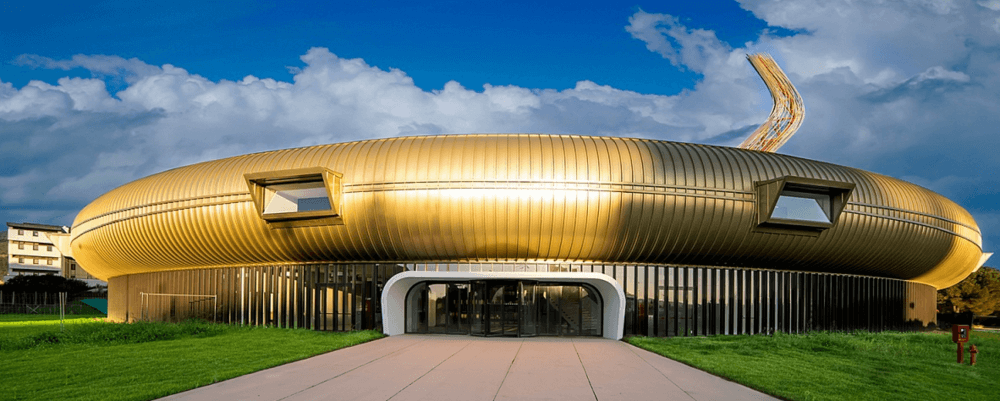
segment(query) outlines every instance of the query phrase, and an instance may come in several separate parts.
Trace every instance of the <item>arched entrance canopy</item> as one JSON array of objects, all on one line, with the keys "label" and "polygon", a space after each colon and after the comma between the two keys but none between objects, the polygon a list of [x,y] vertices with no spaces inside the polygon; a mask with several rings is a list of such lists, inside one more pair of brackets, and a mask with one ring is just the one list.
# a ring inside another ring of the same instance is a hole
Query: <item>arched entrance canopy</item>
[{"label": "arched entrance canopy", "polygon": [[624,291],[620,285],[609,276],[598,273],[498,272],[454,272],[408,271],[393,276],[386,284],[382,294],[383,330],[388,335],[396,335],[405,333],[406,295],[412,287],[422,282],[431,281],[440,282],[486,280],[529,280],[564,283],[579,283],[588,284],[597,290],[604,302],[603,337],[617,340],[622,338],[624,325],[625,301]]}]

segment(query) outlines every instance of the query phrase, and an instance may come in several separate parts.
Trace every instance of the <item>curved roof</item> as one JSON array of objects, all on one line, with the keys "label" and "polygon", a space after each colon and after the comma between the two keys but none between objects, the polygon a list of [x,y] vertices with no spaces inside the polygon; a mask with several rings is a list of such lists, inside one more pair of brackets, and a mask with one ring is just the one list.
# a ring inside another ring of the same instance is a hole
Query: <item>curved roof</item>
[{"label": "curved roof", "polygon": [[[952,285],[977,268],[982,253],[980,231],[968,212],[944,197],[913,184],[862,170],[782,155],[733,148],[628,138],[519,134],[491,134],[392,138],[325,145],[252,154],[181,167],[135,181],[99,197],[79,213],[72,227],[72,254],[93,274],[103,279],[120,275],[164,270],[315,261],[398,262],[556,261],[731,266],[856,274],[916,280],[941,288]],[[281,228],[267,225],[253,202],[245,174],[319,167],[341,174],[341,224]],[[758,231],[758,183],[788,176],[855,184],[841,214],[832,227],[812,236]]]}]

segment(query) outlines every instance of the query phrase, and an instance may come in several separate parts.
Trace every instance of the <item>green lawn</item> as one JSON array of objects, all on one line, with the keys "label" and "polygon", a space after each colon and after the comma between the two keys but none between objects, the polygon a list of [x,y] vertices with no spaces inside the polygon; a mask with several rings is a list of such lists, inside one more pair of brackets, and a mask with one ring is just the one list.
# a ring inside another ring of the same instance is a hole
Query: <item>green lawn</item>
[{"label": "green lawn", "polygon": [[[10,339],[47,331],[60,330],[60,321],[58,315],[32,314],[28,315],[18,314],[0,314],[0,343],[6,338]],[[67,327],[71,325],[101,321],[105,318],[105,314],[95,314],[91,315],[66,315],[62,326]]]},{"label": "green lawn", "polygon": [[964,366],[956,363],[956,347],[948,333],[831,333],[823,332],[799,335],[694,337],[690,338],[657,338],[635,337],[627,339],[629,343],[773,395],[793,400],[1000,400],[1000,335],[973,331],[971,342],[980,350],[976,367],[969,365],[968,345]]},{"label": "green lawn", "polygon": [[48,319],[20,318],[0,314],[0,377],[17,379],[5,380],[0,395],[0,400],[40,399],[121,400],[146,400],[156,398],[382,337],[378,332],[327,333],[308,330],[229,326],[201,322],[120,324],[96,321],[92,318],[73,319],[61,332],[57,315]]}]

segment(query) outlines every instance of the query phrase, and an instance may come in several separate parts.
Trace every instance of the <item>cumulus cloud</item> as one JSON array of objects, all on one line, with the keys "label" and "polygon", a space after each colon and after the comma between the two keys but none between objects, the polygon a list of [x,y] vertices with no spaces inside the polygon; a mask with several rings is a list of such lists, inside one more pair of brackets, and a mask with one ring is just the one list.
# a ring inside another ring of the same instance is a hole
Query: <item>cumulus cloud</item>
[{"label": "cumulus cloud", "polygon": [[699,73],[705,73],[708,63],[726,58],[730,49],[719,40],[713,31],[701,29],[693,29],[681,24],[677,17],[665,14],[652,14],[640,11],[629,18],[629,25],[625,28],[633,37],[646,43],[647,49],[659,54],[676,66],[684,67]]},{"label": "cumulus cloud", "polygon": [[[630,136],[730,145],[736,145],[766,117],[771,102],[763,85],[745,59],[746,53],[771,52],[801,92],[806,104],[806,123],[781,152],[858,167],[908,179],[949,195],[960,203],[996,199],[1000,180],[982,172],[1000,169],[992,150],[1000,148],[994,132],[1000,121],[1000,22],[1000,3],[994,0],[972,2],[912,0],[893,2],[744,0],[740,5],[771,26],[790,30],[795,34],[776,36],[765,30],[754,41],[733,48],[710,30],[685,25],[678,16],[637,11],[623,23],[625,33],[675,67],[697,73],[701,77],[694,87],[672,96],[643,94],[583,81],[566,90],[509,86],[465,87],[453,80],[437,91],[419,89],[404,70],[375,68],[361,59],[342,58],[326,48],[311,48],[301,57],[302,65],[288,68],[295,75],[290,83],[252,75],[238,81],[213,81],[174,65],[151,66],[140,60],[108,55],[78,55],[63,61],[36,55],[21,55],[15,62],[39,68],[65,70],[84,68],[95,78],[62,78],[54,85],[34,81],[18,89],[0,81],[0,156],[6,161],[0,168],[0,204],[19,218],[66,216],[100,194],[125,182],[176,166],[250,152],[359,139],[408,135],[491,132],[532,132]],[[109,94],[105,80],[123,79],[122,90]],[[995,209],[968,207],[977,214],[996,216]]]}]

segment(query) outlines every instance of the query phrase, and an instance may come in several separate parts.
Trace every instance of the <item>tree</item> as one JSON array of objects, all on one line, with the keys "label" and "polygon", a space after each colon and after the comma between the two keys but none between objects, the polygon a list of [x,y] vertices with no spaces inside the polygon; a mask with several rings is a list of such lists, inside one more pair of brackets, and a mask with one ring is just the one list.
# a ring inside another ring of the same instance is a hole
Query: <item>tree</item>
[{"label": "tree", "polygon": [[0,286],[0,290],[16,292],[66,292],[71,295],[82,293],[91,289],[87,283],[76,279],[67,279],[61,276],[55,275],[20,275],[10,278],[7,282]]},{"label": "tree", "polygon": [[938,303],[940,312],[952,312],[956,313],[971,312],[976,315],[984,316],[992,314],[1000,309],[1000,271],[991,267],[983,267],[962,281],[951,287],[938,291]]}]

